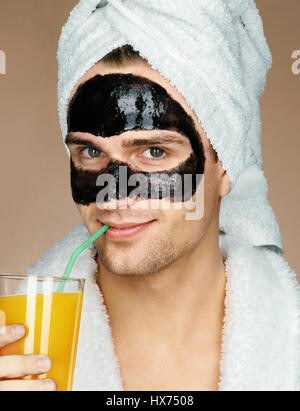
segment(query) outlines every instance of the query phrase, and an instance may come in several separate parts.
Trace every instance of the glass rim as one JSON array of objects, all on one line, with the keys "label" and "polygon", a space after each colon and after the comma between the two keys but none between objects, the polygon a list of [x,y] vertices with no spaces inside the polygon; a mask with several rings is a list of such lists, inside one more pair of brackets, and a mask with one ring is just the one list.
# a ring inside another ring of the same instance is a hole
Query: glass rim
[{"label": "glass rim", "polygon": [[34,277],[38,279],[36,280],[42,282],[48,279],[52,279],[55,281],[64,281],[85,282],[87,278],[83,278],[67,277],[50,275],[32,274],[18,274],[0,273],[0,279],[17,280],[26,280],[30,277]]}]

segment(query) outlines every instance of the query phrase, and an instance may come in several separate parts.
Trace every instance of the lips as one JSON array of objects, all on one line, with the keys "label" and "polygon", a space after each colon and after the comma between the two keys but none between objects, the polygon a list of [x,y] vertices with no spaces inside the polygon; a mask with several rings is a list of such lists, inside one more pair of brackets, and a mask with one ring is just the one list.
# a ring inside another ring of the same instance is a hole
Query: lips
[{"label": "lips", "polygon": [[132,228],[141,225],[149,223],[147,222],[138,222],[128,223],[130,222],[120,224],[111,222],[103,222],[99,220],[102,224],[104,224],[108,225],[113,228],[120,229]]},{"label": "lips", "polygon": [[110,226],[110,227],[105,233],[105,235],[111,239],[118,240],[128,238],[134,235],[143,231],[156,221],[157,220],[153,220],[145,223],[139,223],[135,222],[129,223],[119,223],[107,222],[103,222],[99,220],[103,225],[106,224]]}]

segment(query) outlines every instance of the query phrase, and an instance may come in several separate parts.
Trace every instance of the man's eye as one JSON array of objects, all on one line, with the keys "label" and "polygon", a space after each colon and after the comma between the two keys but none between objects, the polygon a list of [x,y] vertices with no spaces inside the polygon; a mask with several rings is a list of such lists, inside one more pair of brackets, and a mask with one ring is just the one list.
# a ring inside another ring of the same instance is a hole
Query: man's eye
[{"label": "man's eye", "polygon": [[144,156],[147,158],[153,158],[158,159],[163,158],[163,154],[166,152],[164,150],[156,147],[152,147],[144,152],[149,154]]},{"label": "man's eye", "polygon": [[83,153],[88,157],[93,158],[97,158],[101,156],[101,151],[93,148],[88,148],[84,150],[83,149]]}]

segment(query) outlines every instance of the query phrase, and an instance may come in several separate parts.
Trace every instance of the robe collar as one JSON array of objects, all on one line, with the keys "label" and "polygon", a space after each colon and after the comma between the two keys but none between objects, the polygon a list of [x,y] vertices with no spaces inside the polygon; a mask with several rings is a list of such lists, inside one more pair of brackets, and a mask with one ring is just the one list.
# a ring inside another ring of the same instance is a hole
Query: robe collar
[{"label": "robe collar", "polygon": [[[222,356],[220,364],[221,377],[219,384],[219,391],[300,391],[300,290],[295,274],[282,256],[274,252],[273,248],[246,246],[241,244],[232,237],[220,235],[220,249],[226,265],[226,291],[224,324],[222,338]],[[86,284],[74,381],[74,390],[83,391],[124,391],[123,382],[109,322],[109,318],[102,294],[96,282],[97,263],[95,259],[96,250],[93,244],[79,257],[71,275],[74,278],[86,278]],[[84,225],[79,225],[54,246],[45,256],[27,270],[27,274],[52,275],[61,276],[73,251],[91,236]]]}]

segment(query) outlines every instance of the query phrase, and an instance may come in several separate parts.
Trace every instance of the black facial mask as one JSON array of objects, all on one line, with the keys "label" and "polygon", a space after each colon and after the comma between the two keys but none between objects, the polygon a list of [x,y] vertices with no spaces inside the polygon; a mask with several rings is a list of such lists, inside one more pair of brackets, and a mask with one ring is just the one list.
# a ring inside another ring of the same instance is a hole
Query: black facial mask
[{"label": "black facial mask", "polygon": [[[130,130],[168,130],[177,131],[189,139],[193,152],[187,160],[173,169],[151,173],[134,170],[126,163],[112,160],[104,170],[90,171],[77,169],[71,159],[71,179],[73,199],[78,204],[88,205],[95,202],[101,188],[95,184],[100,174],[109,174],[115,177],[117,185],[115,195],[117,199],[124,198],[137,188],[127,185],[127,194],[123,194],[119,185],[119,166],[127,167],[128,180],[135,173],[143,174],[149,182],[148,189],[143,191],[141,198],[145,199],[156,198],[161,199],[166,197],[173,201],[189,201],[196,191],[201,180],[195,176],[204,174],[205,158],[200,136],[196,129],[192,117],[188,115],[179,103],[174,100],[162,86],[146,78],[129,74],[109,74],[104,76],[98,75],[80,86],[70,103],[68,113],[68,132],[84,132],[107,138],[118,135]],[[171,176],[176,173],[181,177],[182,190],[180,195],[176,195],[178,184],[170,180],[166,182],[165,176]],[[188,183],[184,185],[184,177],[187,173],[192,176]]]}]

